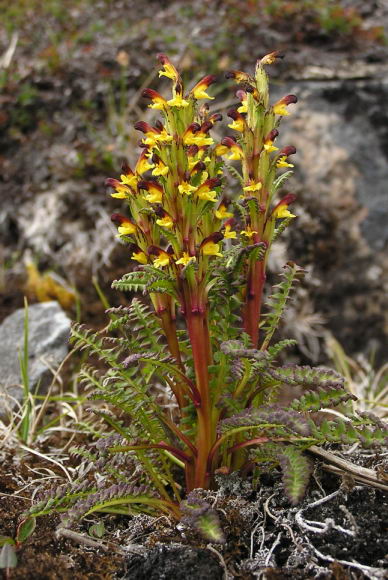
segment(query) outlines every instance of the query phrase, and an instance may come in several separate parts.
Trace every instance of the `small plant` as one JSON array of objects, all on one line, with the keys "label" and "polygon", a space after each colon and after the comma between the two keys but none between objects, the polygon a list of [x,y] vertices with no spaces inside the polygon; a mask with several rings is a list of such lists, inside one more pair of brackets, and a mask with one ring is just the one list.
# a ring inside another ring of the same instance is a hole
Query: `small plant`
[{"label": "small plant", "polygon": [[[143,135],[140,155],[134,170],[124,163],[120,179],[107,179],[113,197],[125,202],[129,211],[112,215],[120,241],[129,244],[130,256],[138,267],[113,283],[113,287],[124,292],[136,292],[149,297],[149,303],[135,296],[129,306],[108,309],[111,320],[106,334],[93,332],[75,323],[71,335],[76,346],[99,358],[107,367],[104,373],[89,364],[81,371],[82,380],[93,389],[93,397],[117,409],[116,413],[96,407],[94,411],[107,425],[94,447],[75,450],[84,460],[79,479],[47,494],[30,510],[30,517],[54,511],[65,512],[63,525],[95,512],[130,514],[140,511],[151,514],[163,512],[189,523],[214,542],[223,540],[213,511],[193,490],[215,488],[217,474],[259,472],[262,464],[281,467],[286,495],[294,505],[302,498],[309,480],[310,462],[304,450],[326,442],[374,444],[382,443],[388,433],[379,419],[365,413],[329,420],[316,414],[355,398],[344,387],[342,376],[328,368],[277,364],[278,354],[295,342],[291,340],[274,340],[291,292],[304,276],[303,268],[289,261],[263,308],[263,300],[267,263],[272,244],[297,217],[288,208],[296,200],[292,193],[281,193],[293,166],[288,158],[296,152],[294,146],[277,147],[280,124],[298,98],[289,94],[271,105],[266,68],[280,56],[273,52],[257,62],[254,76],[234,69],[226,75],[238,84],[237,97],[239,104],[228,112],[232,134],[215,143],[210,133],[222,115],[210,112],[206,100],[214,99],[207,92],[216,77],[206,76],[186,93],[179,72],[165,55],[159,55],[160,74],[172,82],[172,96],[165,98],[153,89],[145,89],[142,94],[163,117],[152,126],[142,121],[134,125]],[[233,200],[222,177],[227,170],[241,189]],[[280,404],[279,392],[286,390],[290,404]]]}]

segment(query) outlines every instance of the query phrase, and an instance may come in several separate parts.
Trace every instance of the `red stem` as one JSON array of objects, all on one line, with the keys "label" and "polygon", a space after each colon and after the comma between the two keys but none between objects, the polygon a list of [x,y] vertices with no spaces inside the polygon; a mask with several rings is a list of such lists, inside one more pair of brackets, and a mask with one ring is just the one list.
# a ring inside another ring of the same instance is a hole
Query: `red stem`
[{"label": "red stem", "polygon": [[192,312],[190,306],[186,312],[186,316],[188,331],[192,348],[197,387],[201,397],[200,404],[197,408],[197,439],[196,446],[198,454],[195,460],[195,466],[194,479],[190,484],[190,490],[198,487],[203,488],[207,488],[209,484],[209,475],[207,471],[207,465],[208,455],[213,443],[215,436],[213,432],[211,417],[211,410],[209,388],[209,380],[208,367],[210,355],[210,341],[206,321],[206,314],[199,312]]},{"label": "red stem", "polygon": [[243,316],[244,320],[244,330],[251,338],[254,348],[258,348],[259,334],[259,325],[261,310],[263,293],[266,277],[264,260],[250,265],[249,268],[246,299]]}]

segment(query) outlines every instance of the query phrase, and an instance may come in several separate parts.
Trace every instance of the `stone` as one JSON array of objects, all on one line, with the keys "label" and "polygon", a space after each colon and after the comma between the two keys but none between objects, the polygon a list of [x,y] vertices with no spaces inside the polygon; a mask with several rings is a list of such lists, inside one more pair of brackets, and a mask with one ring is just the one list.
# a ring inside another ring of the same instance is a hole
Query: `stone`
[{"label": "stone", "polygon": [[145,559],[141,556],[130,556],[126,572],[124,578],[128,579],[147,580],[206,580],[210,579],[215,580],[221,580],[224,576],[224,571],[217,557],[208,550],[187,546],[176,545],[170,546],[160,544],[151,550]]},{"label": "stone", "polygon": [[[53,378],[53,372],[63,360],[68,351],[68,343],[70,331],[70,320],[57,302],[51,301],[32,305],[28,307],[28,324],[29,384],[30,392],[35,392],[44,393]],[[19,404],[23,402],[23,391],[20,368],[19,355],[23,355],[25,309],[21,308],[6,318],[0,326],[0,417],[5,418]]]}]

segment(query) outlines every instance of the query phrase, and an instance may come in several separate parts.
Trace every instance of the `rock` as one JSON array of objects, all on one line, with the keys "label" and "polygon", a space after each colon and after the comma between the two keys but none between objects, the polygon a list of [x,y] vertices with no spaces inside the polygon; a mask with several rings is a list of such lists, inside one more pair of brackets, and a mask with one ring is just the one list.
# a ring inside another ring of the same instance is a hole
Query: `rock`
[{"label": "rock", "polygon": [[[29,329],[28,347],[29,351],[29,379],[30,391],[34,393],[37,385],[41,394],[50,383],[52,378],[52,369],[56,369],[67,353],[70,328],[70,320],[56,301],[51,301],[32,305],[28,307]],[[23,352],[25,310],[23,308],[16,311],[5,319],[0,327],[0,417],[4,418],[15,406],[23,401],[23,393],[20,369],[19,354]]]},{"label": "rock", "polygon": [[159,545],[150,551],[146,558],[139,556],[130,556],[127,568],[125,578],[141,580],[206,580],[210,579],[215,580],[221,580],[224,576],[224,572],[220,563],[217,559],[209,550],[196,548],[188,546],[173,546]]}]

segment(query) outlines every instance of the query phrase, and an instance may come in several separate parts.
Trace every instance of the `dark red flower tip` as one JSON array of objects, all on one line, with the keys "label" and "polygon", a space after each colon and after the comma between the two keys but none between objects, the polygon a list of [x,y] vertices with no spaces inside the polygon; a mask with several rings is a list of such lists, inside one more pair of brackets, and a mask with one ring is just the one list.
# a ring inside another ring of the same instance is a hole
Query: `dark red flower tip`
[{"label": "dark red flower tip", "polygon": [[236,219],[233,217],[230,218],[223,223],[224,227],[227,226],[233,227],[236,223]]},{"label": "dark red flower tip", "polygon": [[296,199],[297,197],[295,194],[289,193],[283,197],[277,205],[276,207],[278,207],[280,205],[289,205],[293,203]]},{"label": "dark red flower tip", "polygon": [[127,161],[125,160],[124,159],[121,165],[121,168],[123,173],[128,174],[133,173]]},{"label": "dark red flower tip", "polygon": [[274,141],[277,136],[279,135],[279,131],[276,129],[274,129],[270,131],[265,138],[265,141]]},{"label": "dark red flower tip", "polygon": [[227,113],[228,117],[233,118],[231,119],[236,120],[240,118],[241,118],[241,114],[235,109],[230,109]]},{"label": "dark red flower tip", "polygon": [[224,235],[220,232],[214,232],[203,240],[200,245],[200,249],[201,248],[206,244],[209,242],[219,243],[224,237]]},{"label": "dark red flower tip", "polygon": [[154,245],[152,245],[147,248],[147,253],[150,254],[155,255],[159,255],[163,250],[160,248]]},{"label": "dark red flower tip", "polygon": [[228,137],[224,137],[221,141],[221,144],[226,146],[227,147],[231,147],[235,145],[236,145],[237,140],[233,137],[232,137],[226,136]]},{"label": "dark red flower tip", "polygon": [[208,75],[203,78],[199,82],[200,85],[205,84],[208,86],[209,86],[215,82],[216,82],[217,78],[216,75]]},{"label": "dark red flower tip", "polygon": [[201,127],[199,123],[195,122],[192,123],[192,124],[187,127],[186,131],[189,132],[196,133],[201,130]]},{"label": "dark red flower tip", "polygon": [[154,130],[152,126],[147,123],[143,121],[139,121],[135,123],[134,128],[144,133],[146,133],[150,131],[152,132]]},{"label": "dark red flower tip", "polygon": [[155,124],[155,128],[160,131],[162,131],[164,127],[163,128],[163,124],[159,119],[157,120],[156,120]]},{"label": "dark red flower tip", "polygon": [[287,105],[295,103],[297,103],[298,99],[296,95],[292,94],[285,96],[282,100],[283,103]]},{"label": "dark red flower tip", "polygon": [[154,99],[155,97],[159,96],[159,93],[156,91],[150,88],[146,88],[142,91],[141,96],[144,98]]},{"label": "dark red flower tip", "polygon": [[209,120],[213,125],[217,122],[219,122],[223,119],[222,114],[218,113],[214,113],[209,119]]},{"label": "dark red flower tip", "polygon": [[201,125],[200,129],[201,133],[208,133],[209,130],[213,127],[213,123],[210,121],[206,121]]},{"label": "dark red flower tip", "polygon": [[120,182],[116,179],[112,178],[109,178],[105,179],[105,185],[108,187],[116,187]]},{"label": "dark red flower tip", "polygon": [[163,53],[158,53],[157,56],[157,60],[163,65],[169,63],[170,61],[167,56]]},{"label": "dark red flower tip", "polygon": [[204,171],[206,168],[206,164],[202,161],[197,161],[199,162],[195,164],[191,171],[193,173],[200,171]]},{"label": "dark red flower tip", "polygon": [[162,218],[168,215],[166,211],[165,211],[161,205],[157,205],[157,206],[153,208],[154,212],[158,217]]},{"label": "dark red flower tip", "polygon": [[296,153],[296,148],[293,146],[287,146],[280,150],[278,154],[280,156],[285,156],[287,157]]},{"label": "dark red flower tip", "polygon": [[211,188],[221,186],[222,182],[222,180],[221,179],[217,177],[215,177],[208,179],[205,183],[211,187]]},{"label": "dark red flower tip", "polygon": [[113,213],[111,216],[111,221],[114,223],[119,225],[123,223],[124,222],[129,221],[129,218],[128,218],[121,214],[117,213]]},{"label": "dark red flower tip", "polygon": [[151,187],[155,189],[155,188],[161,191],[163,191],[163,189],[161,185],[156,181],[158,180],[149,179],[151,180],[140,180],[137,185],[138,185],[138,189],[143,189],[148,191]]},{"label": "dark red flower tip", "polygon": [[199,148],[197,145],[193,144],[194,145],[190,145],[187,150],[187,153],[189,157],[193,157],[196,156],[199,150]]}]

